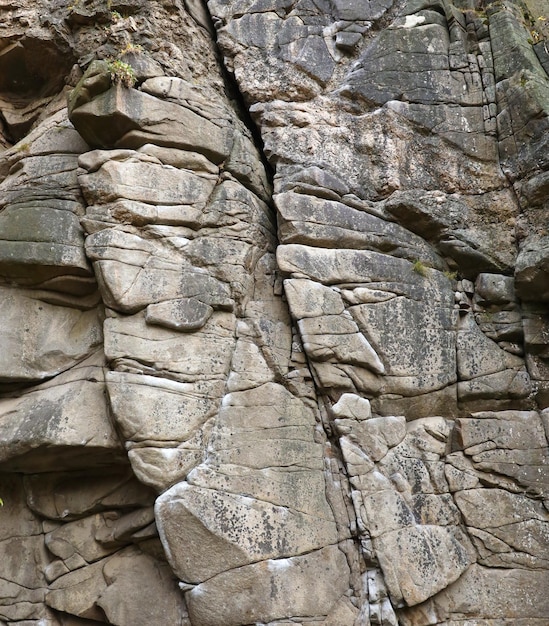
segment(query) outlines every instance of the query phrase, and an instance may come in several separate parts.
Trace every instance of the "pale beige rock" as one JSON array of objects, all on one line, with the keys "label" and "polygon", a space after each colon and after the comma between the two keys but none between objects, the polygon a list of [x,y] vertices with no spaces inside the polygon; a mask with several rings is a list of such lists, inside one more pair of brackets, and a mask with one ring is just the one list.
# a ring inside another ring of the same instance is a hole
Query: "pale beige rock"
[{"label": "pale beige rock", "polygon": [[144,320],[149,324],[162,326],[183,332],[191,332],[202,328],[211,316],[213,312],[213,308],[207,304],[205,304],[196,299],[186,298],[182,298],[175,300],[171,300],[161,303],[148,305]]},{"label": "pale beige rock", "polygon": [[115,201],[120,198],[159,205],[197,204],[202,207],[216,184],[217,176],[203,172],[197,173],[152,163],[142,153],[135,152],[127,161],[107,161],[97,171],[79,176],[79,181],[88,204]]},{"label": "pale beige rock", "polygon": [[182,383],[164,378],[120,372],[108,372],[106,376],[111,409],[117,425],[126,440],[137,442],[183,442],[191,438],[195,432],[216,412],[222,397],[223,389],[219,383],[207,381],[199,381],[191,383]]},{"label": "pale beige rock", "polygon": [[86,566],[62,576],[50,584],[50,589],[46,595],[46,604],[50,607],[80,617],[98,620],[102,619],[102,610],[95,604],[102,592],[108,587],[103,575],[104,562],[100,561],[91,565]]},{"label": "pale beige rock", "polygon": [[371,418],[371,408],[369,400],[356,395],[357,394],[343,393],[337,403],[332,406],[332,411],[338,418],[343,419],[365,420]]},{"label": "pale beige rock", "polygon": [[[54,462],[57,470],[101,466],[124,461],[123,447],[111,423],[106,402],[102,360],[101,356],[88,359],[76,367],[59,375],[54,384],[50,382],[44,383],[14,398],[4,398],[0,400],[0,459],[6,468],[35,472],[49,470]],[[63,458],[59,459],[60,450],[64,451]]]},{"label": "pale beige rock", "polygon": [[324,286],[317,282],[305,280],[286,279],[284,283],[285,294],[287,298],[291,313],[294,318],[298,320],[308,317],[317,317],[323,315],[341,315],[345,308],[341,296],[333,289]]},{"label": "pale beige rock", "polygon": [[381,460],[387,453],[389,449],[401,443],[404,439],[406,435],[406,419],[402,416],[399,417],[389,416],[385,417],[370,418],[366,421],[358,422],[347,419],[336,419],[335,423],[337,430],[341,433],[350,434],[372,461],[377,462]]},{"label": "pale beige rock", "polygon": [[[549,550],[547,549],[546,530],[549,515],[546,509],[540,504],[520,494],[513,494],[503,490],[491,489],[486,495],[482,489],[474,489],[456,493],[456,502],[468,526],[486,531],[490,535],[500,540],[507,547],[498,548],[495,552],[505,552],[524,553],[532,558],[530,565],[537,561],[546,564],[549,559]],[[512,563],[514,559],[509,559],[508,564]],[[520,560],[515,557],[516,561],[520,564]]]},{"label": "pale beige rock", "polygon": [[233,355],[231,366],[231,370],[227,382],[227,390],[230,392],[239,391],[257,387],[265,383],[274,382],[274,372],[267,362],[263,353],[256,343],[245,337],[238,339]]},{"label": "pale beige rock", "polygon": [[15,289],[1,288],[0,315],[3,326],[3,348],[0,354],[0,382],[40,381],[60,373],[77,364],[97,349],[102,339],[99,310],[82,311],[61,306],[55,306],[20,293]]},{"label": "pale beige rock", "polygon": [[[161,372],[172,372],[185,376],[189,381],[221,379],[226,376],[229,369],[232,350],[234,343],[233,331],[235,322],[233,314],[216,312],[207,323],[202,333],[184,335],[164,328],[146,325],[144,314],[138,314],[131,317],[108,318],[105,322],[105,352],[108,359],[132,358],[147,365],[151,365]],[[209,371],[204,372],[204,354],[208,354]]]},{"label": "pale beige rock", "polygon": [[[476,615],[479,623],[486,620],[510,624],[521,620],[537,625],[543,623],[539,615],[546,615],[548,602],[546,591],[548,577],[546,571],[530,571],[512,568],[504,569],[489,568],[473,564],[460,579],[441,593],[428,603],[403,613],[403,623],[407,626],[425,626],[434,620],[445,619],[445,615],[456,614]],[[520,605],[517,605],[517,591],[520,598]]]},{"label": "pale beige rock", "polygon": [[106,589],[102,590],[97,600],[97,605],[102,608],[109,622],[122,626],[148,626],[152,624],[171,624],[181,626],[187,624],[184,602],[172,573],[167,564],[158,561],[134,548],[128,548],[119,552],[107,561],[103,569],[103,575],[108,585]]},{"label": "pale beige rock", "polygon": [[323,361],[330,360],[342,363],[354,364],[366,367],[378,375],[386,372],[383,363],[364,335],[360,332],[358,327],[354,321],[343,315],[322,315],[317,317],[302,319],[298,321],[298,327],[302,338],[303,346],[309,357],[314,361]]},{"label": "pale beige rock", "polygon": [[[468,537],[460,527],[412,526],[385,534],[373,541],[392,601],[398,605],[402,602],[410,606],[421,603],[431,597],[437,592],[447,587],[461,576],[475,560],[476,556]],[[404,562],[405,567],[399,566]]]},{"label": "pale beige rock", "polygon": [[[198,626],[217,626],[222,622],[228,626],[239,626],[243,620],[263,623],[276,619],[295,618],[314,616],[320,617],[328,615],[347,588],[349,571],[345,556],[337,546],[330,546],[303,556],[265,561],[239,568],[232,572],[222,573],[195,587],[185,595],[192,623]],[[223,599],[220,604],[213,599]]]},{"label": "pale beige rock", "polygon": [[203,444],[202,437],[197,436],[193,442],[183,444],[175,448],[169,447],[155,447],[151,446],[129,449],[128,455],[133,471],[140,482],[152,488],[159,493],[180,482],[186,478],[188,473],[201,462],[203,455]]},{"label": "pale beige rock", "polygon": [[[335,524],[329,520],[323,520],[249,497],[200,488],[185,483],[181,483],[166,492],[157,500],[156,511],[160,534],[172,568],[182,580],[195,583],[230,569],[280,555],[291,556],[319,549],[325,542],[334,543],[337,539]],[[213,511],[218,511],[217,516],[212,518]]]},{"label": "pale beige rock", "polygon": [[107,548],[96,541],[95,536],[118,516],[112,513],[104,513],[91,516],[62,525],[57,529],[45,535],[45,545],[52,554],[66,561],[75,555],[79,555],[83,560],[82,564],[94,562],[112,553],[114,549]]},{"label": "pale beige rock", "polygon": [[[183,581],[196,582],[227,569],[271,557],[281,548],[287,557],[319,548],[328,536],[337,541],[336,526],[324,495],[312,489],[322,475],[322,447],[313,440],[314,418],[311,411],[279,385],[268,383],[257,389],[232,393],[225,398],[219,417],[213,428],[208,450],[208,461],[189,474],[187,483],[180,483],[160,497],[156,506],[158,524],[172,564]],[[298,496],[299,487],[306,487],[302,497]],[[180,538],[176,541],[171,538],[175,531]],[[263,397],[264,407],[256,408]],[[254,533],[246,532],[253,527]]]},{"label": "pale beige rock", "polygon": [[486,337],[476,324],[471,315],[461,319],[456,337],[457,359],[457,372],[460,380],[468,380],[496,373],[508,368],[521,367],[523,360],[499,348],[497,344]]},{"label": "pale beige rock", "polygon": [[[215,125],[203,116],[197,114],[189,108],[156,98],[144,92],[115,85],[86,103],[71,110],[71,120],[82,136],[90,145],[108,147],[115,145],[119,147],[138,148],[146,144],[154,142],[164,146],[201,152],[215,162],[220,162],[228,155],[232,146],[232,135],[229,130]],[[149,81],[163,81],[160,77]]]},{"label": "pale beige rock", "polygon": [[189,242],[185,237],[173,238],[169,241],[147,239],[136,234],[132,234],[113,229],[106,229],[89,236],[86,242],[86,250],[92,260],[104,295],[105,303],[115,309],[124,312],[135,312],[152,303],[183,298],[195,298],[205,304],[230,308],[232,303],[228,286],[220,282],[203,270],[195,268],[186,260],[185,249]]},{"label": "pale beige rock", "polygon": [[359,327],[365,334],[383,362],[387,376],[383,381],[383,392],[409,396],[438,390],[456,381],[456,366],[455,335],[453,319],[453,295],[449,285],[438,280],[427,278],[415,285],[420,300],[401,296],[384,302],[357,305],[351,309]]}]

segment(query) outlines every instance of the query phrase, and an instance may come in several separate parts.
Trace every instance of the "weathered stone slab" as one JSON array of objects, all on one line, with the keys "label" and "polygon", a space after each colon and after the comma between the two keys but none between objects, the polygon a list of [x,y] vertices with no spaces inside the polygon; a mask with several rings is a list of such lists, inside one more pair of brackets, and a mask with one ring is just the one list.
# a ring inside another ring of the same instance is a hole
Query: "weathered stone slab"
[{"label": "weathered stone slab", "polygon": [[367,368],[379,375],[386,371],[383,363],[364,335],[360,331],[353,319],[343,315],[323,315],[316,317],[299,320],[298,324],[304,348],[309,357],[314,361],[332,361],[353,364]]},{"label": "weathered stone slab", "polygon": [[[546,539],[549,514],[542,504],[521,494],[510,493],[504,490],[496,489],[474,489],[459,492],[455,495],[456,503],[464,517],[467,526],[483,530],[500,540],[505,545],[494,552],[525,553],[530,559],[530,564],[538,560],[540,565],[546,566],[549,556],[549,551]],[[512,554],[507,563],[512,564]],[[516,561],[520,564],[520,559],[515,557]]]},{"label": "weathered stone slab", "polygon": [[333,250],[306,246],[299,244],[287,244],[278,246],[277,251],[277,259],[280,269],[296,278],[308,278],[329,285],[340,283],[366,283],[384,281],[399,281],[408,276],[413,277],[411,263],[381,253],[358,250]]},{"label": "weathered stone slab", "polygon": [[108,587],[102,572],[104,563],[100,561],[62,576],[50,584],[50,589],[46,596],[46,604],[52,608],[84,618],[101,620],[103,615],[102,611],[95,603],[103,591]]},{"label": "weathered stone slab", "polygon": [[110,465],[114,462],[122,462],[125,455],[120,441],[112,425],[107,409],[102,367],[93,363],[93,359],[89,359],[73,369],[58,376],[54,384],[46,383],[15,398],[4,398],[0,400],[0,460],[5,467],[13,470],[31,472],[50,470],[53,462],[57,470]]},{"label": "weathered stone slab", "polygon": [[348,583],[349,569],[344,555],[337,546],[330,546],[306,555],[282,559],[268,560],[217,575],[195,587],[185,595],[192,622],[204,626],[218,626],[221,622],[227,626],[239,626],[243,619],[259,623],[286,623],[279,620],[291,620],[292,624],[297,619],[311,617],[321,618],[326,616],[344,593]]},{"label": "weathered stone slab", "polygon": [[117,147],[136,149],[150,143],[162,146],[194,151],[202,153],[216,164],[228,156],[232,147],[232,133],[186,107],[157,98],[144,92],[115,85],[94,98],[89,102],[73,109],[70,116],[72,122],[81,135],[91,146],[108,148]]},{"label": "weathered stone slab", "polygon": [[53,200],[49,205],[36,206],[12,205],[4,209],[0,215],[0,274],[4,276],[23,279],[25,283],[38,283],[53,276],[72,274],[83,276],[91,276],[89,264],[84,253],[84,238],[78,217],[70,211],[56,208],[56,204]]},{"label": "weathered stone slab", "polygon": [[289,279],[284,281],[284,288],[292,316],[298,320],[307,317],[316,317],[322,315],[341,315],[345,308],[341,295],[336,291],[317,282],[306,280]]},{"label": "weathered stone slab", "polygon": [[386,221],[376,216],[338,202],[295,193],[283,193],[273,196],[279,215],[279,236],[281,244],[302,244],[330,248],[348,248],[367,249],[386,253],[390,250],[395,256],[414,260],[420,258],[430,265],[442,269],[441,261],[431,248],[424,240],[395,223]]},{"label": "weathered stone slab", "polygon": [[[503,400],[528,398],[532,390],[532,386],[530,378],[526,371],[509,369],[504,371],[484,376],[481,376],[468,381],[458,382],[458,399],[463,402],[486,400]],[[484,406],[477,404],[477,408],[489,408]]]},{"label": "weathered stone slab", "polygon": [[363,304],[355,306],[350,309],[360,328],[368,338],[385,366],[386,377],[382,384],[383,393],[395,393],[406,396],[438,390],[456,381],[456,358],[453,307],[453,295],[448,284],[426,281],[425,287],[418,289],[424,296],[419,300],[400,296],[390,300],[373,304]]},{"label": "weathered stone slab", "polygon": [[106,374],[107,387],[112,415],[125,440],[136,442],[182,442],[188,440],[217,410],[222,397],[223,389],[222,384],[208,381],[199,381],[191,383],[182,383],[163,378],[113,371]]},{"label": "weathered stone slab", "polygon": [[[229,287],[208,273],[204,269],[192,267],[181,251],[174,251],[172,247],[161,241],[150,241],[136,234],[126,233],[113,229],[105,229],[89,236],[86,242],[86,250],[94,265],[104,296],[105,303],[115,309],[124,312],[134,312],[154,303],[181,298],[192,298],[206,304],[230,309],[233,302]],[[185,247],[188,241],[182,238],[181,246]]]},{"label": "weathered stone slab", "polygon": [[[172,372],[186,376],[190,380],[211,380],[223,378],[228,374],[234,341],[235,317],[229,313],[216,312],[207,323],[202,332],[190,335],[178,333],[165,328],[146,324],[144,314],[139,314],[129,317],[108,318],[105,322],[105,355],[111,360],[126,358],[134,359],[144,364],[154,366],[158,371]],[[207,367],[204,360],[206,353],[208,357]]]},{"label": "weathered stone slab", "polygon": [[160,303],[148,305],[145,316],[145,320],[148,324],[161,326],[183,332],[193,332],[203,327],[211,316],[213,312],[213,308],[197,299],[191,298],[179,298],[181,299],[170,300]]},{"label": "weathered stone slab", "polygon": [[196,487],[185,483],[180,483],[160,496],[156,505],[156,515],[161,538],[171,565],[178,577],[187,582],[196,583],[232,568],[275,557],[292,556],[318,549],[327,543],[334,543],[337,539],[335,524],[329,520],[324,521],[297,511],[245,496]]},{"label": "weathered stone slab", "polygon": [[[166,563],[159,561],[135,548],[126,548],[110,558],[103,568],[103,575],[108,585],[101,593],[96,603],[104,612],[110,623],[122,626],[149,626],[153,624],[183,624],[186,613],[184,602],[172,572]],[[142,592],[147,588],[147,593]]]},{"label": "weathered stone slab", "polygon": [[503,350],[494,342],[487,338],[475,322],[473,316],[469,315],[460,319],[456,336],[457,366],[458,375],[460,380],[469,380],[503,371],[507,369],[521,367],[523,363],[522,359]]},{"label": "weathered stone slab", "polygon": [[108,160],[96,171],[79,176],[79,182],[88,204],[97,204],[124,199],[159,205],[197,204],[201,206],[208,200],[217,180],[217,176],[204,172],[194,172],[162,165],[159,161],[157,165],[141,153],[133,152],[134,156],[125,161]]},{"label": "weathered stone slab", "polygon": [[430,525],[412,526],[385,534],[373,541],[392,601],[398,605],[402,602],[410,606],[423,602],[458,579],[475,560],[476,556],[469,539],[463,530],[457,526],[444,527]]},{"label": "weathered stone slab", "polygon": [[186,479],[188,473],[202,462],[205,439],[200,431],[193,439],[175,447],[157,447],[151,446],[131,448],[128,452],[128,457],[132,466],[132,470],[139,481],[155,490],[156,492],[161,493],[176,484]]},{"label": "weathered stone slab", "polygon": [[112,465],[107,471],[103,470],[81,471],[68,473],[54,472],[25,476],[24,482],[29,509],[46,519],[61,520],[71,520],[100,511],[116,509],[132,509],[151,505],[154,500],[154,493],[135,479],[127,465],[121,466]]},{"label": "weathered stone slab", "polygon": [[[514,623],[518,624],[522,621],[540,626],[549,610],[549,603],[546,592],[549,577],[544,570],[527,570],[519,568],[493,568],[474,564],[454,583],[427,603],[402,613],[402,619],[405,626],[427,625],[430,620],[446,620],[449,615],[475,615],[478,626],[488,621],[497,622],[510,626]],[[521,589],[521,599],[520,606],[516,604],[516,589]]]},{"label": "weathered stone slab", "polygon": [[58,374],[75,365],[96,350],[102,339],[102,335],[98,310],[83,311],[62,306],[56,306],[24,295],[15,289],[1,288],[0,317],[2,321],[3,348],[0,352],[0,382],[37,382]]},{"label": "weathered stone slab", "polygon": [[357,394],[343,393],[337,403],[332,406],[333,413],[340,419],[353,419],[359,421],[369,419],[371,416],[371,408],[369,400],[356,395]]}]

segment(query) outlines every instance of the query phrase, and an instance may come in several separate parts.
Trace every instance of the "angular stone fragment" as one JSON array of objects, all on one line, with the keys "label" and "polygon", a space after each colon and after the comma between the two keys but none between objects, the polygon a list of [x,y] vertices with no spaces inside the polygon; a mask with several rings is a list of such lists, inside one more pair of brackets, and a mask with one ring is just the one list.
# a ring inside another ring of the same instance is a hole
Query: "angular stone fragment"
[{"label": "angular stone fragment", "polygon": [[392,601],[398,605],[403,602],[410,607],[426,600],[458,579],[474,561],[476,557],[468,536],[460,527],[452,526],[446,528],[432,525],[413,526],[387,533],[374,540],[376,551]]},{"label": "angular stone fragment", "polygon": [[341,315],[345,309],[343,301],[339,293],[333,289],[324,286],[320,283],[307,280],[288,279],[284,281],[285,293],[289,303],[290,311],[293,317],[298,320],[307,317],[317,317],[321,315]]},{"label": "angular stone fragment", "polygon": [[96,603],[101,593],[108,587],[102,572],[104,563],[100,561],[91,565],[86,566],[62,576],[50,584],[50,588],[46,596],[46,605],[54,609],[84,618],[102,620],[103,613]]},{"label": "angular stone fragment", "polygon": [[344,315],[324,315],[318,317],[299,320],[298,325],[301,335],[304,349],[313,361],[334,361],[342,363],[348,363],[366,367],[378,375],[386,372],[383,363],[364,335],[360,332],[355,322]]},{"label": "angular stone fragment", "polygon": [[139,481],[160,493],[185,479],[190,471],[202,461],[204,440],[197,435],[193,441],[182,444],[175,448],[171,447],[138,447],[128,450],[128,456],[134,473]]},{"label": "angular stone fragment", "polygon": [[[337,539],[337,530],[323,492],[317,491],[322,475],[322,447],[313,440],[313,414],[304,404],[279,385],[269,382],[256,389],[231,393],[224,400],[222,409],[213,427],[206,461],[190,473],[186,481],[171,488],[158,499],[156,510],[160,533],[171,563],[180,578],[188,582],[196,583],[225,570],[280,555],[291,556],[320,548],[326,541],[334,543]],[[307,487],[299,497],[300,487]]]},{"label": "angular stone fragment", "polygon": [[[520,568],[495,568],[472,564],[458,580],[426,603],[406,611],[402,617],[403,625],[414,626],[418,623],[425,625],[429,623],[426,614],[436,620],[445,619],[447,615],[463,614],[479,616],[474,619],[479,625],[486,621],[499,622],[508,626],[522,622],[542,626],[544,620],[549,611],[549,603],[546,592],[549,577],[545,570],[528,570]],[[517,605],[516,594],[520,588],[520,605]]]},{"label": "angular stone fragment", "polygon": [[479,328],[470,314],[460,320],[456,337],[457,359],[457,369],[460,380],[469,380],[503,371],[508,368],[521,367],[523,363],[522,359],[518,358],[499,348],[497,344],[486,337]]},{"label": "angular stone fragment", "polygon": [[[126,233],[113,229],[105,229],[89,236],[86,242],[86,251],[93,261],[105,302],[110,307],[123,312],[135,312],[152,303],[183,298],[192,298],[207,305],[230,309],[233,304],[229,287],[202,269],[192,267],[179,250],[175,251],[161,242],[150,241],[137,235]],[[182,240],[181,247],[187,246],[188,240]]]},{"label": "angular stone fragment", "polygon": [[105,612],[110,623],[122,626],[150,626],[154,624],[182,624],[186,614],[184,603],[172,572],[166,564],[134,548],[128,548],[117,553],[104,565],[103,575],[108,585],[100,594],[96,604]]},{"label": "angular stone fragment", "polygon": [[0,382],[37,382],[56,375],[75,365],[97,349],[102,337],[98,310],[81,311],[63,306],[56,306],[33,298],[14,289],[1,288],[0,317],[2,321],[3,348],[0,352]]},{"label": "angular stone fragment", "polygon": [[223,571],[276,556],[291,556],[317,549],[326,543],[335,542],[337,538],[333,522],[316,519],[310,516],[249,497],[195,487],[186,483],[180,483],[160,496],[156,505],[156,513],[160,534],[171,565],[178,577],[187,582],[198,583]]},{"label": "angular stone fragment", "polygon": [[250,623],[280,622],[280,620],[294,620],[313,616],[319,618],[326,616],[347,589],[349,570],[344,554],[337,546],[329,546],[302,556],[268,560],[219,574],[195,587],[185,595],[192,623],[202,626],[218,626],[222,623],[228,626],[238,626],[245,620]]},{"label": "angular stone fragment", "polygon": [[420,258],[430,265],[442,269],[442,263],[429,245],[419,237],[397,224],[384,220],[377,216],[341,203],[296,193],[283,193],[273,196],[280,216],[278,230],[281,244],[302,244],[330,248],[348,248],[367,249],[379,252],[391,251],[394,256],[414,260]]},{"label": "angular stone fragment", "polygon": [[[233,335],[234,317],[227,313],[216,313],[210,318],[204,331],[190,335],[183,335],[161,327],[147,325],[143,314],[127,317],[108,318],[105,322],[105,351],[108,359],[132,358],[146,365],[152,365],[158,370],[166,372],[171,371],[186,376],[190,380],[212,379],[224,377],[228,373],[234,339]],[[208,354],[209,371],[204,377],[204,354]]]},{"label": "angular stone fragment", "polygon": [[[521,494],[515,494],[499,489],[490,489],[487,494],[484,489],[474,489],[458,492],[455,497],[456,502],[468,526],[486,531],[504,543],[507,548],[508,552],[523,552],[534,560],[539,559],[540,564],[546,565],[549,558],[549,551],[546,540],[549,515],[546,509],[539,503]],[[507,549],[502,547],[497,551],[503,551]]]},{"label": "angular stone fragment", "polygon": [[515,273],[515,286],[519,297],[524,300],[545,302],[549,299],[548,282],[549,264],[549,239],[546,237],[538,239],[528,240],[519,253],[516,264]]},{"label": "angular stone fragment", "polygon": [[157,325],[184,332],[190,332],[195,331],[203,327],[211,316],[213,312],[213,308],[197,299],[189,298],[181,298],[176,300],[169,300],[161,303],[148,305],[145,315],[145,320],[147,324]]},{"label": "angular stone fragment", "polygon": [[387,452],[389,448],[396,446],[403,440],[406,434],[406,420],[404,416],[399,417],[390,416],[386,417],[377,417],[371,418],[366,421],[355,422],[347,419],[338,419],[335,421],[336,427],[340,433],[342,428],[349,431],[352,435],[353,439],[358,443],[363,451],[375,462],[383,458]]},{"label": "angular stone fragment", "polygon": [[395,393],[406,396],[435,391],[455,381],[456,377],[455,360],[456,356],[453,311],[453,294],[450,290],[450,286],[435,279],[431,282],[419,283],[417,293],[423,294],[420,300],[401,296],[383,302],[357,305],[351,311],[361,330],[365,333],[384,364],[387,375],[382,384],[385,393]]},{"label": "angular stone fragment", "polygon": [[155,376],[148,376],[114,371],[107,373],[106,377],[111,409],[114,419],[124,438],[134,442],[156,441],[161,442],[186,441],[215,413],[221,400],[223,391],[222,387],[218,382],[200,381],[193,383],[183,383]]},{"label": "angular stone fragment", "polygon": [[177,205],[198,203],[201,207],[208,200],[217,180],[217,176],[204,172],[193,172],[189,170],[178,169],[153,162],[140,152],[133,152],[133,156],[124,161],[108,160],[96,171],[79,176],[79,181],[88,204],[97,204],[124,199],[160,205]]},{"label": "angular stone fragment", "polygon": [[227,390],[230,392],[259,387],[262,384],[274,381],[274,374],[273,370],[266,361],[264,353],[256,343],[246,338],[242,337],[237,341],[231,365],[231,371],[227,383]]},{"label": "angular stone fragment", "polygon": [[232,134],[229,130],[216,125],[206,118],[183,106],[156,98],[146,93],[119,85],[115,85],[86,103],[72,109],[70,119],[81,135],[91,146],[109,148],[116,146],[136,149],[146,144],[151,143],[167,147],[190,150],[202,153],[217,164],[230,153],[232,145]]},{"label": "angular stone fragment", "polygon": [[397,281],[411,274],[412,270],[412,265],[406,261],[375,252],[359,250],[334,250],[312,247],[299,244],[287,244],[278,246],[277,251],[277,260],[281,270],[300,278],[306,277],[327,285],[342,283],[360,283],[377,282],[381,280]]},{"label": "angular stone fragment", "polygon": [[102,367],[93,363],[93,358],[81,365],[58,376],[54,384],[46,383],[16,398],[4,398],[0,400],[0,460],[5,467],[20,471],[33,472],[50,470],[53,462],[57,470],[97,467],[123,461],[125,455],[121,444],[108,415],[104,388]]},{"label": "angular stone fragment", "polygon": [[475,283],[475,292],[481,301],[493,304],[504,304],[515,301],[516,297],[515,292],[514,282],[512,277],[495,274],[480,273]]},{"label": "angular stone fragment", "polygon": [[[517,371],[512,369],[484,376],[481,376],[468,381],[458,382],[458,397],[460,401],[465,402],[476,400],[477,401],[488,399],[495,400],[500,399],[502,400],[528,398],[532,390],[532,386],[530,378],[526,371]],[[480,408],[487,408],[479,405],[476,405]]]},{"label": "angular stone fragment", "polygon": [[359,420],[359,421],[369,419],[371,416],[371,409],[369,401],[365,398],[349,393],[343,393],[337,403],[333,405],[332,410],[337,417],[341,419],[345,418]]},{"label": "angular stone fragment", "polygon": [[118,547],[109,549],[97,542],[95,536],[103,529],[112,523],[117,517],[116,513],[97,514],[65,524],[45,535],[45,544],[50,552],[61,559],[66,561],[78,554],[85,562],[90,563],[98,560],[112,553]]},{"label": "angular stone fragment", "polygon": [[133,476],[128,466],[113,466],[107,471],[61,473],[51,472],[26,476],[24,483],[29,508],[43,517],[55,520],[71,520],[100,511],[114,509],[134,509],[138,507],[151,505],[154,499],[153,491],[139,483]]}]

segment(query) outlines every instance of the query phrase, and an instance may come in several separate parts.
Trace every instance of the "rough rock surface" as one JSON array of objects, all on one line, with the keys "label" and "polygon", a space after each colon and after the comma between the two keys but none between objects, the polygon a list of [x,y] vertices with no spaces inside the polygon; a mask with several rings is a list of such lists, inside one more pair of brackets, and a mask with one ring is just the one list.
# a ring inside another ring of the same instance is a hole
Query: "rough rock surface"
[{"label": "rough rock surface", "polygon": [[0,501],[0,626],[291,626],[545,626],[549,621],[549,107],[548,0],[208,0],[0,0]]}]

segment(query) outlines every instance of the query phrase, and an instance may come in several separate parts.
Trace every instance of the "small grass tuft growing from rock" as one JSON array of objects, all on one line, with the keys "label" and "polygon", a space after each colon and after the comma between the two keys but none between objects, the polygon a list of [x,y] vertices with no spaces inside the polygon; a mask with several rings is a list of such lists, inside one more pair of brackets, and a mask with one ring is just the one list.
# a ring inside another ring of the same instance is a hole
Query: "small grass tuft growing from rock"
[{"label": "small grass tuft growing from rock", "polygon": [[417,259],[413,262],[413,271],[422,276],[425,277],[427,276],[428,269],[421,260]]},{"label": "small grass tuft growing from rock", "polygon": [[108,69],[112,82],[129,88],[134,86],[137,79],[134,70],[129,64],[119,60],[113,60],[108,63]]}]

